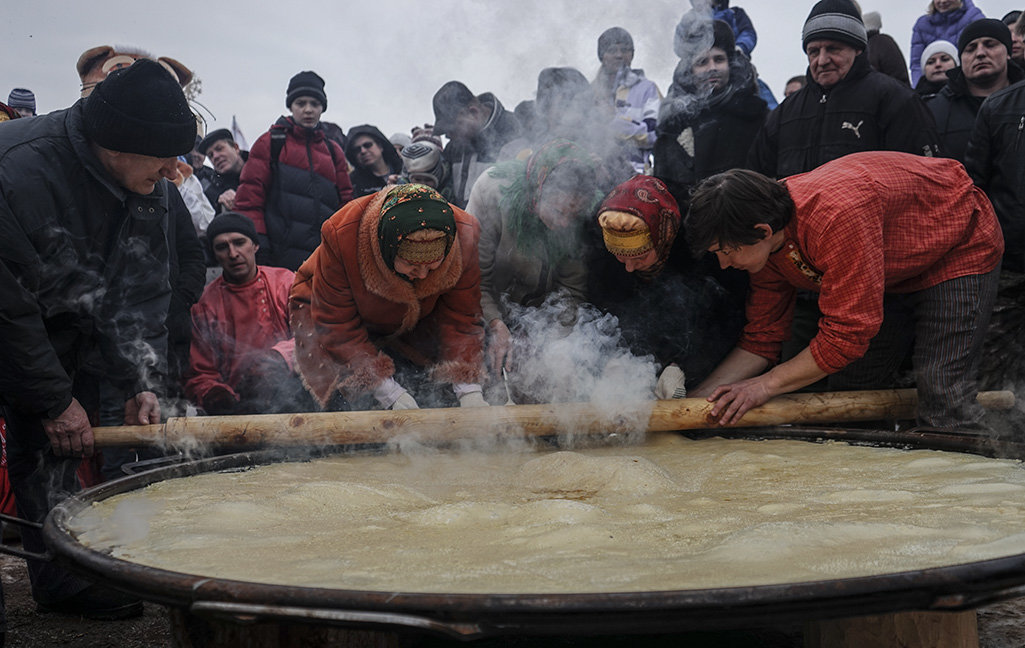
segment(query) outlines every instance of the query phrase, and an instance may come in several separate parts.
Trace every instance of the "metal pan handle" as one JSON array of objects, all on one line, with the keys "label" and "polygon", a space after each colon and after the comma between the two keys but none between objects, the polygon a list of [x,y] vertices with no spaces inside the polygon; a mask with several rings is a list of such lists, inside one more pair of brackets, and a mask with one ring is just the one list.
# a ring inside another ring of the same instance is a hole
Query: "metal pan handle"
[{"label": "metal pan handle", "polygon": [[[39,560],[48,562],[52,561],[54,557],[52,553],[48,551],[44,553],[36,553],[0,544],[0,553],[14,556],[29,560]],[[24,527],[41,530],[43,525],[39,523],[4,514],[0,514],[0,521]]]},{"label": "metal pan handle", "polygon": [[199,616],[227,618],[237,621],[251,622],[268,619],[281,621],[316,622],[347,626],[368,626],[376,628],[393,628],[397,626],[431,632],[462,640],[478,638],[484,635],[480,627],[471,623],[444,623],[429,618],[413,615],[379,612],[252,604],[209,601],[196,601],[190,607],[190,612]]}]

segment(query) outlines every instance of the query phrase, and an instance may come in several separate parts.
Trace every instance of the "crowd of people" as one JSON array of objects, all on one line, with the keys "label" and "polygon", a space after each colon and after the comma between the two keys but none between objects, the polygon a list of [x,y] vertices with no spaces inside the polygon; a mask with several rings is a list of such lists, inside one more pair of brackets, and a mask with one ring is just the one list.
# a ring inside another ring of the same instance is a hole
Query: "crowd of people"
[{"label": "crowd of people", "polygon": [[[706,397],[725,425],[777,395],[805,388],[882,389],[909,381],[919,389],[918,423],[957,430],[991,425],[974,399],[980,386],[1013,387],[1020,383],[1025,280],[1025,93],[1021,15],[986,19],[970,0],[934,0],[915,26],[910,68],[874,12],[863,14],[854,0],[818,0],[801,30],[808,73],[789,79],[779,105],[751,62],[758,34],[743,8],[694,0],[675,30],[673,48],[680,60],[665,94],[633,64],[634,42],[627,30],[613,26],[597,37],[598,74],[591,82],[575,67],[541,69],[535,97],[508,110],[493,92],[476,94],[457,79],[443,84],[433,96],[433,122],[388,137],[371,123],[344,129],[321,118],[328,107],[327,83],[316,71],[299,71],[285,87],[285,113],[245,151],[227,127],[200,133],[184,92],[193,75],[181,62],[130,48],[92,47],[78,61],[83,98],[69,108],[37,116],[32,91],[17,87],[0,113],[0,392],[10,481],[21,516],[40,522],[55,502],[87,483],[114,476],[148,449],[95,452],[92,426],[156,423],[170,415],[214,415],[331,410],[466,407],[572,400],[581,394],[564,388],[581,368],[567,365],[540,377],[523,369],[544,347],[523,314],[545,311],[549,335],[570,339],[584,312],[606,315],[617,344],[651,363],[652,373],[640,388],[652,398]],[[138,614],[139,601],[51,564],[29,561],[33,595],[42,609],[107,619]],[[25,549],[43,551],[38,531],[24,530]]]}]

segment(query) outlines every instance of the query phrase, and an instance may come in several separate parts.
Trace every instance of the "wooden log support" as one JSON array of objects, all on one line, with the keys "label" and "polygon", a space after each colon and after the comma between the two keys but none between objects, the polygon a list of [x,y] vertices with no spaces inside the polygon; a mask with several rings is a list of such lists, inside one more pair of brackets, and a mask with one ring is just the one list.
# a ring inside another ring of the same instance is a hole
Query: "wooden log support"
[{"label": "wooden log support", "polygon": [[[240,416],[176,417],[162,424],[139,426],[99,427],[93,429],[96,447],[154,445],[177,448],[199,445],[225,446],[274,445],[334,445],[383,443],[403,435],[411,435],[428,442],[446,442],[478,438],[489,435],[536,436],[654,432],[716,428],[716,422],[709,414],[712,405],[703,399],[687,398],[608,406],[594,403],[569,403],[461,408],[279,414]],[[740,422],[729,427],[765,427],[786,424],[827,424],[856,421],[913,419],[918,398],[914,389],[793,394],[779,396],[745,414]],[[979,392],[978,401],[987,409],[1009,409],[1015,404],[1012,392]]]}]

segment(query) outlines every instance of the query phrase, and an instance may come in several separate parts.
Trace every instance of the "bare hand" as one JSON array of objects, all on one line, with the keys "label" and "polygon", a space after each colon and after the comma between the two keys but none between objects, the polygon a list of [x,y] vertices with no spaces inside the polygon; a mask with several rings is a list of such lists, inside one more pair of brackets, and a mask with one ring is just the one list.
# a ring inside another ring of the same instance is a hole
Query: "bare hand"
[{"label": "bare hand", "polygon": [[236,191],[232,189],[228,189],[220,194],[217,201],[229,211],[234,211],[235,205]]},{"label": "bare hand", "polygon": [[93,432],[86,413],[77,399],[73,399],[71,403],[56,419],[42,419],[42,426],[51,444],[54,454],[58,456],[83,456],[88,457],[93,454]]},{"label": "bare hand", "polygon": [[138,394],[126,401],[125,408],[125,425],[142,425],[159,423],[161,414],[159,402],[156,396],[153,392],[146,391]]},{"label": "bare hand", "polygon": [[765,383],[764,376],[760,376],[735,383],[719,386],[706,398],[710,402],[716,403],[709,412],[719,425],[728,425],[738,422],[746,412],[765,403],[773,396]]},{"label": "bare hand", "polygon": [[504,367],[510,347],[511,339],[511,334],[508,328],[501,319],[494,319],[488,324],[489,334],[487,356],[491,370],[495,375],[499,375]]}]

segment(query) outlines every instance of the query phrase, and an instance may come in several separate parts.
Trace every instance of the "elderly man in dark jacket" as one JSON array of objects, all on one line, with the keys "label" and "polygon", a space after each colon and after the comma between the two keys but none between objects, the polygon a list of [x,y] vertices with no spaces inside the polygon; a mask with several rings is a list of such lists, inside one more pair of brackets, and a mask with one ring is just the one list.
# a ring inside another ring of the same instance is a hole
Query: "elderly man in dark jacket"
[{"label": "elderly man in dark jacket", "polygon": [[931,115],[921,100],[908,86],[872,69],[866,55],[867,33],[859,12],[850,0],[821,0],[813,8],[803,28],[803,46],[809,61],[806,87],[790,96],[772,112],[752,148],[748,166],[768,176],[778,178],[809,171],[824,163],[851,153],[875,150],[889,150],[932,156],[938,152],[938,140]]},{"label": "elderly man in dark jacket", "polygon": [[[101,403],[101,384],[118,392],[126,424],[158,423],[161,410],[155,392],[165,371],[167,350],[166,318],[171,295],[169,276],[169,220],[186,207],[168,179],[176,174],[176,157],[191,151],[197,126],[180,87],[158,62],[141,60],[101,81],[91,96],[62,111],[5,125],[0,131],[0,340],[0,396],[8,426],[9,474],[22,515],[41,523],[52,505],[78,489],[75,472],[81,457],[93,454],[92,421]],[[33,596],[43,609],[95,618],[119,618],[141,613],[141,602],[76,576],[53,564],[29,561]],[[38,531],[23,530],[24,548],[39,552],[45,550]]]}]

